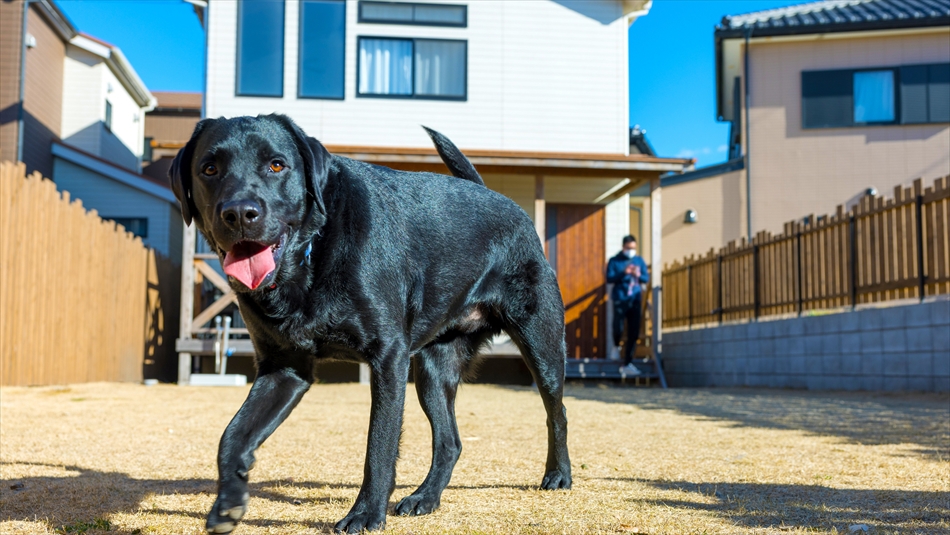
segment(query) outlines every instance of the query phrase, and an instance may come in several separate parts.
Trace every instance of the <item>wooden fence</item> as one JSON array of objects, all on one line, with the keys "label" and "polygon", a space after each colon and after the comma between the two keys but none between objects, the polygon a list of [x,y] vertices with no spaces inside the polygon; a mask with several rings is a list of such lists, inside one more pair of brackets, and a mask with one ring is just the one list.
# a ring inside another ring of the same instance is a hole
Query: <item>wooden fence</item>
[{"label": "wooden fence", "polygon": [[663,272],[663,321],[666,326],[679,327],[852,306],[860,304],[950,293],[950,177],[936,179],[933,186],[925,189],[918,178],[911,188],[895,187],[893,199],[866,196],[849,212],[840,205],[834,215],[818,217],[811,215],[800,221],[786,223],[780,235],[760,231],[751,241],[731,242],[717,253],[713,250],[700,257],[693,256],[666,266]]},{"label": "wooden fence", "polygon": [[35,173],[27,178],[23,164],[0,163],[0,385],[38,385],[101,381],[141,381],[144,367],[160,353],[162,344],[174,344],[174,335],[164,313],[178,303],[161,303],[158,280],[174,276],[171,262],[143,246],[141,241],[113,222],[101,220],[94,211],[86,211],[79,200],[70,201],[69,192],[59,192],[52,182]]}]

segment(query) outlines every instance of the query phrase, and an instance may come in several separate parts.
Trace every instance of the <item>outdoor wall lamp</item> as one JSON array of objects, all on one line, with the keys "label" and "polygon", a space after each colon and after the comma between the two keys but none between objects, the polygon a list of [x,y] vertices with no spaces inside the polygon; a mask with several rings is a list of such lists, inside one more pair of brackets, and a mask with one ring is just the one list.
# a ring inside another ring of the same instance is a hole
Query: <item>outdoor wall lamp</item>
[{"label": "outdoor wall lamp", "polygon": [[696,211],[692,209],[688,209],[685,213],[684,219],[684,223],[693,224],[697,222],[697,215]]},{"label": "outdoor wall lamp", "polygon": [[876,196],[878,192],[876,188],[872,186],[873,187],[869,187],[865,190],[865,194],[868,196]]}]

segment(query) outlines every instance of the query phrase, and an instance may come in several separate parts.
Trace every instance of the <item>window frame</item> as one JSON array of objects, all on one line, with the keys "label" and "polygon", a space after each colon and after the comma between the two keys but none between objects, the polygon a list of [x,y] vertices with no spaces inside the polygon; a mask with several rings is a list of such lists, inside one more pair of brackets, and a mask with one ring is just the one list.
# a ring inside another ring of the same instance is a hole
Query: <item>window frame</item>
[{"label": "window frame", "polygon": [[[101,219],[111,221],[117,225],[122,226],[125,231],[130,233],[139,238],[144,239],[148,238],[149,224],[148,226],[149,218],[147,217],[133,217],[111,216],[100,216]],[[132,223],[130,222],[139,222],[142,224],[143,234],[138,234],[129,229],[129,225],[122,222]]]},{"label": "window frame", "polygon": [[[424,3],[416,2],[391,2],[375,0],[359,0],[357,8],[357,22],[367,24],[383,24],[436,27],[468,28],[468,4],[462,4]],[[378,19],[368,19],[363,16],[363,5],[366,3],[387,4],[412,6],[414,12],[416,6],[435,7],[445,7],[462,8],[463,16],[463,21],[459,23],[424,22]]]},{"label": "window frame", "polygon": [[285,89],[285,79],[286,45],[286,25],[287,11],[286,0],[279,0],[279,2],[272,2],[275,4],[279,3],[283,12],[280,31],[281,36],[280,87],[280,94],[276,95],[272,95],[251,93],[242,93],[240,87],[242,61],[241,63],[241,47],[243,35],[241,30],[242,14],[244,3],[248,0],[238,0],[236,22],[235,75],[234,96],[239,97],[262,98],[276,98],[280,99],[284,97]]},{"label": "window frame", "polygon": [[112,122],[113,108],[112,104],[108,98],[106,98],[105,101],[104,119],[103,123],[108,132],[112,132]]},{"label": "window frame", "polygon": [[346,74],[347,24],[346,14],[347,12],[347,2],[344,0],[339,0],[343,7],[343,60],[341,64],[343,87],[343,91],[340,97],[309,96],[302,94],[303,90],[303,80],[302,71],[303,55],[302,51],[303,45],[303,30],[304,18],[302,14],[303,11],[304,1],[299,1],[298,6],[297,65],[297,99],[318,100],[342,101],[346,99]]},{"label": "window frame", "polygon": [[[358,35],[356,46],[356,98],[374,98],[408,100],[427,100],[465,102],[468,100],[468,39],[425,38]],[[360,44],[362,39],[369,39],[403,41],[412,41],[412,55],[411,82],[412,94],[407,95],[395,94],[361,93],[360,88],[361,58]],[[461,96],[416,95],[416,62],[416,48],[414,43],[418,41],[457,42],[464,43],[463,87],[465,92]]]},{"label": "window frame", "polygon": [[[948,85],[944,73],[938,81],[932,80],[934,69],[950,69],[950,62],[911,63],[884,66],[853,68],[809,70],[800,70],[800,129],[805,130],[813,130],[833,128],[855,128],[881,126],[948,124],[949,120],[945,114],[934,120],[933,101],[930,96],[935,87],[942,87],[941,91],[946,93]],[[894,120],[888,121],[858,122],[854,120],[854,91],[853,82],[855,73],[876,71],[892,71],[894,83]],[[809,100],[823,97],[814,95],[806,96],[806,86],[813,76],[825,76],[829,78],[845,74],[851,79],[851,88],[849,98],[851,103],[850,120],[844,124],[815,124],[816,118],[809,115]],[[920,107],[908,106],[905,96],[910,95],[910,87],[920,86],[924,92],[924,101],[925,118],[921,119]],[[909,69],[923,68],[926,75],[925,83],[911,82]],[[906,73],[909,78],[903,78]],[[945,113],[945,108],[940,110]]]}]

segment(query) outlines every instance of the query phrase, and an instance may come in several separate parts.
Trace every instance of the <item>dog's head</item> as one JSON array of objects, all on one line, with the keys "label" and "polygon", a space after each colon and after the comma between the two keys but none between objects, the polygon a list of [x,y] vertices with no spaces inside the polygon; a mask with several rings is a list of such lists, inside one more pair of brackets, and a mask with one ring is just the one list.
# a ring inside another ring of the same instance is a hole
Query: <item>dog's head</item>
[{"label": "dog's head", "polygon": [[198,123],[190,140],[178,153],[169,171],[172,188],[181,206],[182,215],[186,224],[194,223],[222,259],[223,267],[236,291],[246,292],[270,287],[275,283],[283,265],[297,265],[303,259],[313,234],[327,221],[322,192],[327,181],[329,154],[319,142],[306,136],[290,119],[282,115],[208,119]]}]

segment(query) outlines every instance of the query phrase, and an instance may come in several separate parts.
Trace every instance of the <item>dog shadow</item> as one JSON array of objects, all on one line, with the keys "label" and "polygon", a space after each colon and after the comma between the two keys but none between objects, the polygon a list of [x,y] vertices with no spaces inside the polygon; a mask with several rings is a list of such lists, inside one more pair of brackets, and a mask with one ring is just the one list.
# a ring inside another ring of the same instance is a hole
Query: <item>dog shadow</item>
[{"label": "dog shadow", "polygon": [[[3,512],[3,520],[35,521],[42,518],[50,529],[63,532],[80,531],[90,534],[97,532],[112,515],[144,512],[153,515],[195,518],[203,526],[208,511],[193,509],[174,509],[141,505],[147,497],[175,495],[206,496],[209,508],[216,494],[216,480],[200,478],[172,479],[139,479],[120,472],[107,472],[71,465],[59,465],[31,462],[3,461],[0,466],[17,465],[39,466],[69,472],[62,476],[43,476],[16,478],[0,477],[0,508]],[[359,488],[358,484],[279,479],[249,482],[252,498],[303,506],[351,504],[352,493],[340,492]],[[266,527],[301,526],[323,533],[330,533],[337,519],[332,522],[298,520],[288,521],[269,518],[245,518],[241,524]],[[509,488],[519,490],[535,490],[531,485],[500,485],[484,486],[450,485],[449,489]],[[145,530],[141,528],[123,528],[109,525],[109,534],[137,535]],[[313,498],[300,496],[301,490],[330,489],[332,495]],[[415,485],[396,485],[397,489],[414,489]],[[389,502],[389,514],[399,500]]]},{"label": "dog shadow", "polygon": [[[0,465],[22,465],[43,466],[72,473],[62,476],[45,476],[16,478],[0,477],[0,508],[3,512],[3,520],[34,521],[41,518],[51,529],[64,532],[81,531],[85,533],[97,533],[97,528],[112,534],[132,535],[142,533],[143,529],[112,526],[107,530],[102,527],[113,514],[146,512],[155,515],[182,516],[197,519],[203,526],[207,511],[143,507],[142,503],[148,496],[177,495],[208,495],[208,507],[216,495],[216,480],[196,478],[176,479],[138,479],[119,472],[105,472],[76,466],[4,461]],[[336,491],[358,488],[358,485],[310,481],[270,480],[249,483],[250,493],[254,498],[299,505],[329,504],[348,501],[352,498]],[[335,522],[307,521],[245,518],[241,524],[275,527],[295,525],[330,533]],[[295,494],[301,489],[332,489],[334,496],[315,498],[298,498]]]}]

